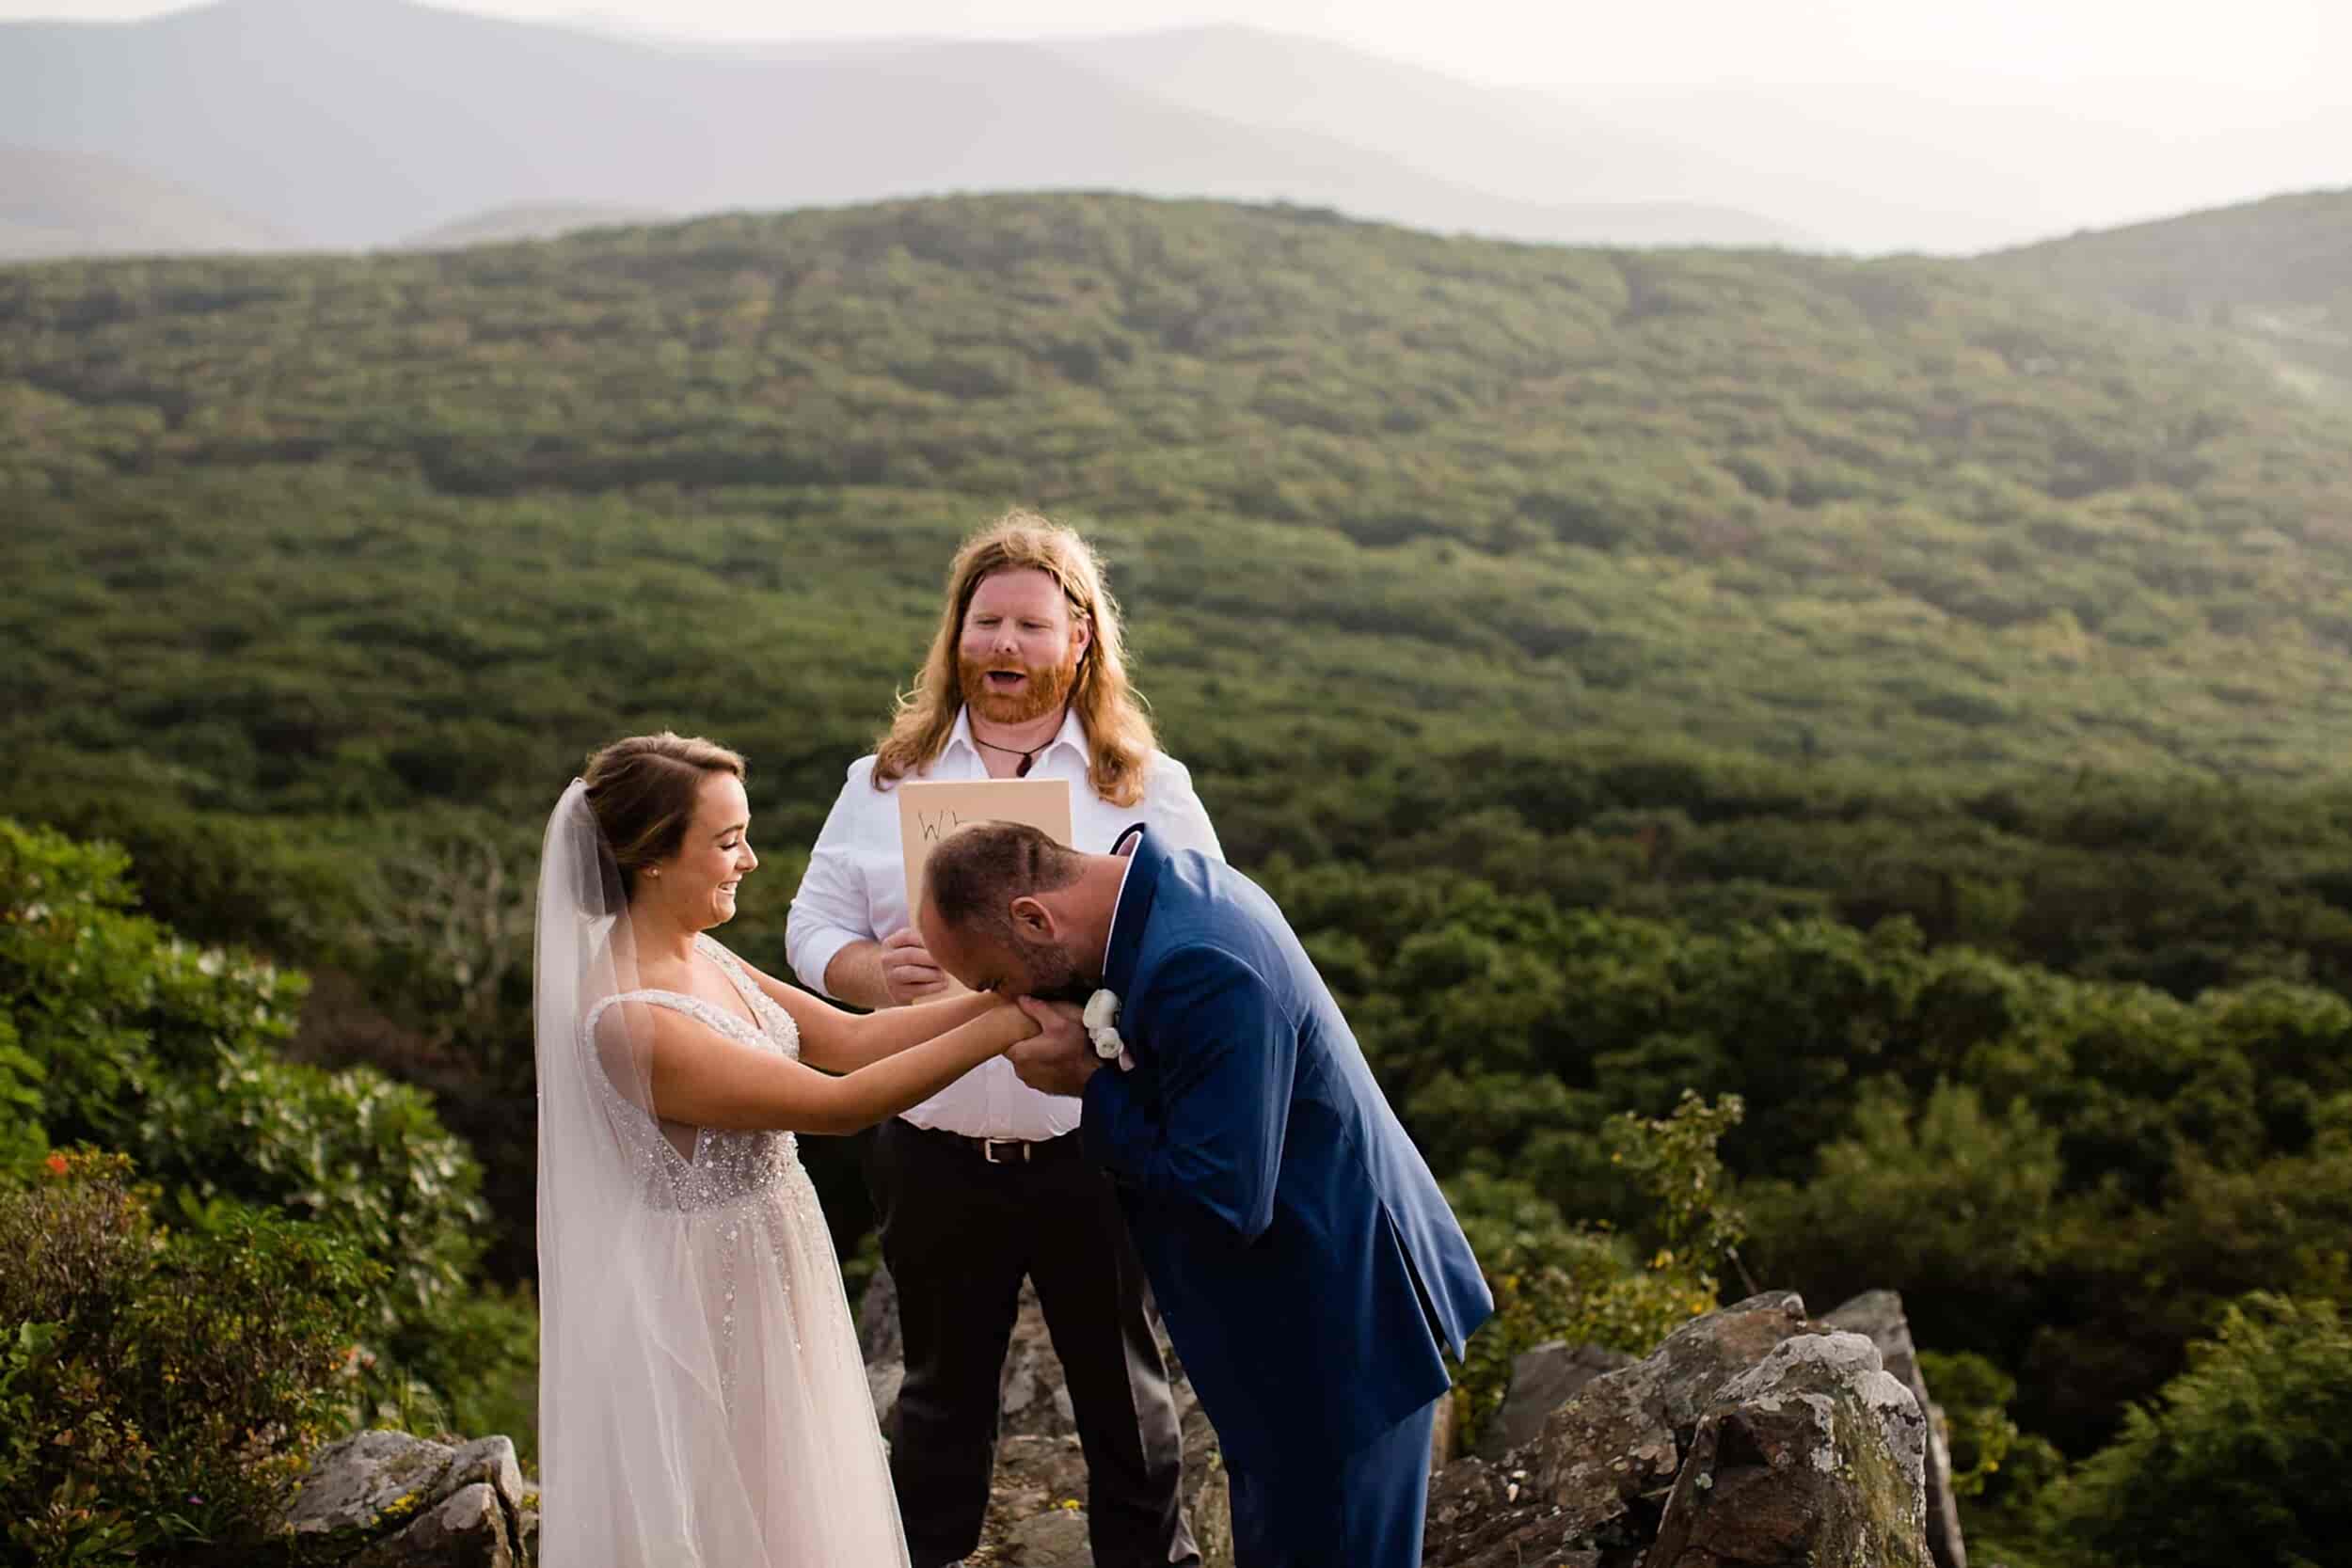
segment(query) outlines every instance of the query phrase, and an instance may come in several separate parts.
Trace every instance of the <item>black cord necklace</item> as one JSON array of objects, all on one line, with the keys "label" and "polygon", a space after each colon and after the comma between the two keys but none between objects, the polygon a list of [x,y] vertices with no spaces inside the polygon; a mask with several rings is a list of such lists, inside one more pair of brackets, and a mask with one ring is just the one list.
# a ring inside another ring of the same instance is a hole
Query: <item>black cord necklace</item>
[{"label": "black cord necklace", "polygon": [[[971,736],[976,745],[1008,754],[1019,756],[1021,760],[1016,769],[1015,778],[1025,778],[1028,774],[1037,756],[1051,747],[1059,736],[1060,724],[1046,742],[1026,751],[986,741],[978,736],[976,728]],[[1066,704],[1062,718],[1066,723],[1068,708]]]}]

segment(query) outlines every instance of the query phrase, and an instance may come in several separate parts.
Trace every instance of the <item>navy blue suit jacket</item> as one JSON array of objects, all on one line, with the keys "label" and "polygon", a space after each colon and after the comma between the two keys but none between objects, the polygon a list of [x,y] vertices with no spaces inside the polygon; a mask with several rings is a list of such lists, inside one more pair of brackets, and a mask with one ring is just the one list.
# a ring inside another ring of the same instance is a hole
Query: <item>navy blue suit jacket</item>
[{"label": "navy blue suit jacket", "polygon": [[1082,1125],[1085,1148],[1112,1173],[1169,1336],[1234,1467],[1262,1474],[1325,1465],[1367,1445],[1450,1386],[1441,1350],[1456,1354],[1493,1305],[1469,1245],[1425,1164],[1382,1095],[1346,1022],[1279,908],[1248,878],[1197,852],[1163,853],[1145,833],[1136,846],[1113,927],[1104,984],[1122,999],[1118,1028],[1138,1065],[1127,1073],[1109,1064],[1089,1080]]}]

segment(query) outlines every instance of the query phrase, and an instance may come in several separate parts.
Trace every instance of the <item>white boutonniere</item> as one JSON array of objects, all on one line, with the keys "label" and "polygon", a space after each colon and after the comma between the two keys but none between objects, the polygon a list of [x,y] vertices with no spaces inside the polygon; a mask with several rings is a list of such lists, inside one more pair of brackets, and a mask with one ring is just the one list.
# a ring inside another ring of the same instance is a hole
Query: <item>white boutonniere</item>
[{"label": "white boutonniere", "polygon": [[1122,1070],[1131,1070],[1135,1063],[1115,1025],[1121,1004],[1119,995],[1107,990],[1096,990],[1085,1005],[1082,1014],[1082,1023],[1092,1042],[1097,1055],[1104,1061],[1116,1061]]}]

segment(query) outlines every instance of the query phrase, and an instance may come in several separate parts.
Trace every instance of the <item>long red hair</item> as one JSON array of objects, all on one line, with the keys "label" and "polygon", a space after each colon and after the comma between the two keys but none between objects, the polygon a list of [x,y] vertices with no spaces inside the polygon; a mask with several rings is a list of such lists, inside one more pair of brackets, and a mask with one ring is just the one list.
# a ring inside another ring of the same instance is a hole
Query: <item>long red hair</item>
[{"label": "long red hair", "polygon": [[1089,784],[1103,800],[1128,808],[1141,800],[1145,768],[1156,745],[1152,725],[1128,678],[1119,611],[1094,551],[1077,532],[1033,512],[1015,509],[966,541],[951,563],[940,622],[914,689],[899,695],[891,725],[878,739],[873,783],[879,790],[930,766],[945,749],[962,706],[960,639],[971,599],[983,579],[1000,571],[1037,568],[1056,579],[1070,605],[1072,616],[1089,626],[1092,641],[1081,658],[1070,700],[1089,741]]}]

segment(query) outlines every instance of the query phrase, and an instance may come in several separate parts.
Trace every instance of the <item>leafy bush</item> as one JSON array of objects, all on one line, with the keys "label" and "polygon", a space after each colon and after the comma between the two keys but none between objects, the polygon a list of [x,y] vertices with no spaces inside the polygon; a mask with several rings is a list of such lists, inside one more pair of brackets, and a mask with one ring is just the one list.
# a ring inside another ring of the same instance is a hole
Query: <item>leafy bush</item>
[{"label": "leafy bush", "polygon": [[[0,1035],[1,1116],[12,1101],[29,1107],[50,1142],[86,1142],[128,1153],[145,1175],[206,1204],[224,1199],[312,1221],[381,1266],[368,1334],[395,1360],[448,1370],[472,1354],[445,1326],[481,1252],[479,1171],[465,1146],[446,1132],[424,1095],[366,1069],[333,1073],[279,1059],[306,986],[301,976],[246,957],[187,943],[129,909],[134,897],[123,855],[0,819],[0,1020],[15,1036]],[[25,1062],[9,1091],[8,1063]]]},{"label": "leafy bush", "polygon": [[349,1418],[361,1354],[356,1341],[379,1271],[321,1227],[235,1206],[215,1206],[196,1228],[169,1231],[153,1219],[154,1190],[133,1185],[131,1162],[118,1155],[55,1152],[28,1179],[0,1189],[0,1512],[13,1549],[34,1564],[131,1563],[169,1546],[176,1563],[199,1547],[248,1544],[272,1527],[311,1448]]},{"label": "leafy bush", "polygon": [[2045,1439],[2022,1432],[2009,1411],[2016,1393],[2017,1382],[1983,1356],[1965,1352],[1946,1354],[1921,1350],[1918,1359],[1922,1376],[1947,1422],[1953,1491],[1957,1496],[2010,1510],[2030,1508],[2042,1489],[2064,1469],[2064,1460]]},{"label": "leafy bush", "polygon": [[2255,1293],[2224,1310],[2216,1338],[2192,1346],[2190,1369],[2167,1386],[2158,1401],[2129,1409],[2120,1439],[2093,1457],[2056,1494],[2051,1517],[2054,1536],[2103,1560],[2143,1568],[2202,1568],[2224,1562],[2253,1568],[2318,1568],[2344,1560],[2344,1543],[2352,1538],[2352,1330],[2336,1303]]},{"label": "leafy bush", "polygon": [[1718,1306],[1718,1282],[1712,1270],[1739,1243],[1742,1221],[1724,1204],[1715,1142],[1743,1113],[1737,1096],[1711,1106],[1688,1094],[1671,1117],[1617,1117],[1607,1131],[1614,1160],[1637,1180],[1652,1204],[1651,1235],[1622,1235],[1569,1224],[1555,1206],[1523,1180],[1471,1171],[1447,1183],[1447,1193],[1496,1299],[1496,1317],[1471,1339],[1460,1380],[1464,1433],[1471,1441],[1507,1392],[1512,1362],[1520,1352],[1554,1339],[1644,1354],[1679,1324]]},{"label": "leafy bush", "polygon": [[1994,1299],[2017,1311],[2051,1244],[2057,1190],[2062,1175],[2056,1136],[2021,1104],[1993,1116],[1973,1087],[1938,1085],[1920,1104],[1898,1083],[1881,1079],[1867,1087],[1851,1115],[1849,1132],[1820,1148],[1813,1179],[1801,1187],[1786,1182],[1756,1183],[1742,1191],[1755,1227],[1756,1264],[1762,1272],[1828,1304],[1893,1282],[1931,1323],[1936,1302],[1966,1296],[1977,1313]]}]

